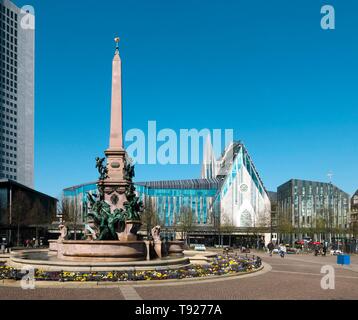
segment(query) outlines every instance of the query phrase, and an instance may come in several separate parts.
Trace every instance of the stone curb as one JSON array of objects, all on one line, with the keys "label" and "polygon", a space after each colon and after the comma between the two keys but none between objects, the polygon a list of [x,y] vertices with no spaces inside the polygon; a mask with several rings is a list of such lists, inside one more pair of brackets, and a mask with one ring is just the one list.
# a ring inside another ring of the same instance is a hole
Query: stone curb
[{"label": "stone curb", "polygon": [[[185,285],[191,285],[199,283],[207,283],[231,280],[236,279],[240,279],[257,276],[270,272],[273,268],[268,264],[262,261],[262,266],[256,270],[239,274],[231,274],[219,276],[197,278],[193,278],[162,280],[147,280],[135,281],[117,282],[113,283],[109,282],[69,282],[47,281],[36,281],[36,288],[66,288],[73,289],[96,288],[117,288],[124,285],[130,285],[134,287],[162,286]],[[21,288],[20,281],[10,280],[2,280],[0,283],[0,287],[10,287]]]}]

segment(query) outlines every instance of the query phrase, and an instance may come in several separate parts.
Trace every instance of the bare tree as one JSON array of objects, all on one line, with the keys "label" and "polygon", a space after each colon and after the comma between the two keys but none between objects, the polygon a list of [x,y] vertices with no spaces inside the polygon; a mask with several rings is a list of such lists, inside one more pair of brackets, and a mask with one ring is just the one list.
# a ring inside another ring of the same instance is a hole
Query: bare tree
[{"label": "bare tree", "polygon": [[26,216],[28,215],[31,207],[30,199],[26,193],[20,190],[17,190],[14,194],[14,196],[12,200],[12,224],[17,226],[17,238],[16,245],[19,246],[20,244],[20,233],[21,225],[22,227],[25,223]]},{"label": "bare tree", "polygon": [[222,218],[222,220],[220,226],[220,233],[223,234],[227,234],[229,237],[229,246],[231,246],[231,240],[232,234],[235,230],[236,229],[235,227],[232,219],[226,215],[225,214]]},{"label": "bare tree", "polygon": [[81,221],[80,220],[80,213],[75,199],[73,200],[62,196],[59,202],[58,209],[58,214],[59,214],[61,218],[61,222],[66,224],[67,228],[73,227],[74,235],[74,239],[77,240],[77,233],[78,225]]},{"label": "bare tree", "polygon": [[69,217],[70,213],[69,212],[70,202],[62,195],[61,195],[57,204],[57,214],[60,218],[60,222],[65,221],[66,218]]},{"label": "bare tree", "polygon": [[151,197],[149,197],[145,199],[145,205],[144,210],[142,214],[142,218],[143,226],[146,230],[147,234],[147,237],[150,238],[152,228],[158,225],[160,225],[160,220],[158,215],[155,209],[155,207]]},{"label": "bare tree", "polygon": [[220,208],[214,204],[211,211],[212,218],[214,231],[217,233],[219,241],[219,246],[221,243],[221,221]]},{"label": "bare tree", "polygon": [[37,242],[39,238],[39,227],[42,227],[41,228],[46,224],[50,223],[52,219],[52,215],[47,210],[50,208],[45,208],[42,202],[38,199],[36,199],[28,213],[25,218],[26,224],[31,225],[36,228],[35,229],[35,237]]},{"label": "bare tree", "polygon": [[190,243],[188,242],[189,238],[188,234],[192,231],[194,223],[193,214],[191,207],[187,206],[183,206],[180,210],[180,214],[178,218],[178,222],[176,223],[176,227],[179,232],[181,232],[181,238],[184,239],[187,245]]}]

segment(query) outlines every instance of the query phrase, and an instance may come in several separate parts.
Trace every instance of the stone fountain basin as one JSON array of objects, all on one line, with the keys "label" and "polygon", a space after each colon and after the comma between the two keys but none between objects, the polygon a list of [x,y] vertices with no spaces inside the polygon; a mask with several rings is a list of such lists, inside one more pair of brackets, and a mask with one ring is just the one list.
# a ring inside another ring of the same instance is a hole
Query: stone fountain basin
[{"label": "stone fountain basin", "polygon": [[31,250],[27,250],[13,251],[7,262],[8,265],[17,269],[21,269],[25,266],[29,266],[46,271],[66,271],[75,272],[80,271],[84,272],[103,271],[135,271],[156,270],[156,271],[172,269],[174,270],[192,265],[187,257],[166,257],[161,259],[137,261],[117,261],[105,261],[88,258],[77,261],[66,260],[58,258],[57,253],[44,249],[33,249]]},{"label": "stone fountain basin", "polygon": [[145,241],[97,241],[75,240],[66,240],[61,242],[57,243],[58,257],[60,259],[70,261],[106,261],[110,262],[133,261],[138,261],[145,260],[147,252]]}]

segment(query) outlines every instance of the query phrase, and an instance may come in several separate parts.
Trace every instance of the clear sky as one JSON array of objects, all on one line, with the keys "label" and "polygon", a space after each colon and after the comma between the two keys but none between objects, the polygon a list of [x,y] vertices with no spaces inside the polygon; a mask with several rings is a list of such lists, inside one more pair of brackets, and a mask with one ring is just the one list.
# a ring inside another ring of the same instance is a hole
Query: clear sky
[{"label": "clear sky", "polygon": [[[111,79],[111,62],[114,51],[113,36],[121,36],[120,51],[123,64],[124,129],[140,128],[146,131],[148,120],[156,120],[158,127],[178,130],[182,128],[234,128],[236,139],[243,140],[268,190],[276,190],[277,186],[292,178],[328,181],[327,172],[333,171],[333,184],[352,194],[358,187],[358,19],[358,2],[354,0],[335,1],[303,0],[296,1],[278,0],[266,1],[152,0],[61,0],[16,0],[17,5],[32,4],[36,11],[36,113],[35,136],[35,187],[41,191],[58,197],[64,187],[95,180],[97,176],[94,159],[108,147]],[[200,165],[137,165],[136,180],[162,180],[200,177]],[[320,26],[321,15],[320,10],[323,4],[332,4],[336,11],[336,30],[322,30]]]}]

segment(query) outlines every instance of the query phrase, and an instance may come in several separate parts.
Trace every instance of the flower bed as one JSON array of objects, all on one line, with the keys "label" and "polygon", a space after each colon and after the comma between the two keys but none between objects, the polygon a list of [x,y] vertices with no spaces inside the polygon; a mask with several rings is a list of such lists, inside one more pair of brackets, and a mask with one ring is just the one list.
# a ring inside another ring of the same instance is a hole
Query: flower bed
[{"label": "flower bed", "polygon": [[[127,272],[129,271],[94,272],[87,272],[45,271],[38,269],[35,270],[35,279],[38,281],[60,281],[64,282],[70,281],[79,282],[96,281],[107,282],[130,281],[160,280],[194,278],[216,276],[239,273],[248,272],[257,269],[261,266],[261,259],[258,257],[249,258],[236,255],[227,255],[223,256],[219,255],[214,258],[209,264],[201,265],[195,265],[175,270],[139,271]],[[2,264],[0,267],[0,280],[9,279],[20,280],[23,276],[22,272]]]}]

